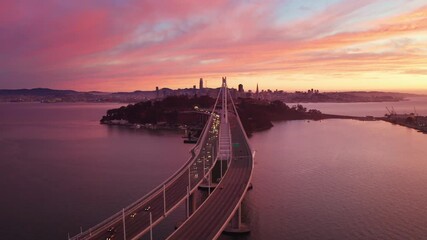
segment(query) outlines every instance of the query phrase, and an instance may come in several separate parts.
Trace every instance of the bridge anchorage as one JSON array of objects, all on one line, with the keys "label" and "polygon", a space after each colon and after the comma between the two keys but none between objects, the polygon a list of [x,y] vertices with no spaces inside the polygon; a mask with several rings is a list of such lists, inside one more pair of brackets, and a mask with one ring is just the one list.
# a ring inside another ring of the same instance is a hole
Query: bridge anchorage
[{"label": "bridge anchorage", "polygon": [[[163,183],[146,195],[99,224],[69,239],[75,240],[90,239],[130,239],[135,240],[143,237],[153,239],[153,228],[185,202],[186,208],[186,220],[166,238],[170,240],[181,239],[191,240],[216,239],[224,232],[231,233],[246,233],[251,230],[241,221],[241,204],[250,186],[253,170],[253,155],[234,103],[226,83],[226,78],[222,77],[222,84],[212,111],[197,143],[191,151],[191,157],[182,167]],[[199,193],[206,196],[203,202],[197,207]]]}]

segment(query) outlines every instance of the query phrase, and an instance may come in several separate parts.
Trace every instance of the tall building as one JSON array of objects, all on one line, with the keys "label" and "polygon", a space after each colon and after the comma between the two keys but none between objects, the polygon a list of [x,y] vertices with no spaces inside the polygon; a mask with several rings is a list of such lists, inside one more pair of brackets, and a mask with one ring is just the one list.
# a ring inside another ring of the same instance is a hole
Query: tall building
[{"label": "tall building", "polygon": [[260,99],[260,95],[261,95],[259,91],[259,86],[257,82],[256,91],[254,95],[255,98],[259,100]]},{"label": "tall building", "polygon": [[200,78],[199,85],[199,89],[203,89],[204,88],[203,83],[203,78]]},{"label": "tall building", "polygon": [[156,86],[156,98],[159,98],[159,88],[160,87]]},{"label": "tall building", "polygon": [[238,91],[239,93],[243,93],[244,91],[243,84],[239,84],[238,87]]}]

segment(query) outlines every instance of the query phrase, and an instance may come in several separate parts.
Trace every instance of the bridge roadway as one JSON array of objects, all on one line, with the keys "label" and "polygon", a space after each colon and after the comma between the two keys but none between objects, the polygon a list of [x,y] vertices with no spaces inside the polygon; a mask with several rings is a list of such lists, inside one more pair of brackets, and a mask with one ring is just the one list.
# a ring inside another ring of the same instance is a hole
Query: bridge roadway
[{"label": "bridge roadway", "polygon": [[199,240],[216,239],[228,225],[235,212],[240,205],[249,185],[252,176],[253,164],[252,154],[243,129],[239,123],[237,117],[234,113],[229,113],[229,118],[233,149],[233,156],[229,168],[220,183],[205,202],[197,209],[195,213],[188,218],[167,240],[179,240],[183,239],[190,240]]},{"label": "bridge roadway", "polygon": [[[196,146],[197,152],[181,169],[165,182],[164,188],[159,187],[125,209],[123,213],[118,213],[94,227],[72,238],[73,240],[90,239],[109,239],[120,240],[125,238],[123,229],[126,229],[126,239],[138,239],[148,232],[155,224],[159,222],[171,211],[187,198],[187,186],[191,191],[196,191],[204,176],[215,164],[215,150],[218,138],[219,117],[212,117],[205,129],[200,141]],[[246,192],[252,175],[253,165],[252,154],[238,117],[235,113],[229,113],[229,118],[233,149],[233,156],[228,170],[219,185],[208,198],[185,223],[171,235],[169,239],[216,239],[227,225],[240,205]]]},{"label": "bridge roadway", "polygon": [[[164,219],[168,212],[172,211],[187,198],[187,188],[190,181],[190,191],[195,191],[203,179],[204,173],[209,171],[214,164],[215,151],[218,136],[219,118],[217,114],[213,114],[206,126],[201,140],[195,148],[198,148],[198,153],[194,154],[192,158],[173,176],[165,183],[165,187],[159,187],[128,207],[122,212],[116,214],[94,227],[71,238],[72,240],[95,239],[107,239],[115,235],[112,239],[117,240],[124,239],[123,226],[123,214],[125,223],[126,235],[126,239],[137,239],[147,233],[150,229],[150,221],[154,225]],[[165,194],[166,201],[162,200]],[[152,220],[150,220],[150,212]],[[216,103],[214,108],[216,110]]]}]

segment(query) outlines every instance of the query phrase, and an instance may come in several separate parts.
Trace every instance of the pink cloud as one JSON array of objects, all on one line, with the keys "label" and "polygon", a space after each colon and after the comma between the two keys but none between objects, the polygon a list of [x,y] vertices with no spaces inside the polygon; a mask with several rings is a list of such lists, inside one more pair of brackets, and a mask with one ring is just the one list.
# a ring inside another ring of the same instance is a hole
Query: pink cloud
[{"label": "pink cloud", "polygon": [[248,73],[265,74],[269,72],[281,73],[309,71],[332,72],[334,65],[341,72],[347,68],[371,71],[369,65],[374,61],[381,62],[383,68],[387,70],[398,64],[404,64],[404,70],[415,66],[424,58],[416,54],[392,53],[377,54],[369,53],[350,54],[342,50],[360,44],[421,32],[427,29],[426,7],[377,21],[367,30],[344,31],[338,27],[353,15],[354,11],[369,5],[371,1],[347,1],[336,4],[305,19],[278,24],[274,14],[277,1],[229,1],[225,0],[209,1],[184,0],[158,1],[111,1],[89,2],[72,1],[64,2],[51,0],[38,3],[31,1],[4,1],[0,2],[0,27],[4,33],[0,39],[0,79],[8,79],[7,82],[0,80],[0,86],[13,86],[12,81],[21,82],[15,86],[43,84],[63,87],[84,86],[99,86],[105,89],[104,82],[109,82],[108,86],[122,86],[119,82],[127,82],[126,89],[133,89],[132,82],[137,86],[151,86],[156,81],[192,79],[204,75],[214,75]]}]

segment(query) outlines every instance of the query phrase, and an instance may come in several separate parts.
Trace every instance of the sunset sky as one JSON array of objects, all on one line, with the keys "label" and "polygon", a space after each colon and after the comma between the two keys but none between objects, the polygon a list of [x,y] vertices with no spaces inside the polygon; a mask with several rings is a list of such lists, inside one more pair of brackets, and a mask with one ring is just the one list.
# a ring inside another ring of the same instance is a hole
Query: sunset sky
[{"label": "sunset sky", "polygon": [[220,86],[220,76],[227,76],[230,87],[236,87],[238,83],[243,83],[246,89],[254,89],[258,82],[261,89],[303,90],[314,88],[322,91],[361,90],[382,90],[427,93],[427,0],[314,0],[310,1],[294,0],[155,0],[41,0],[0,0],[0,87],[9,89],[43,87],[59,89],[115,91],[151,90],[158,86],[176,88],[192,87],[202,76],[210,87]]}]

